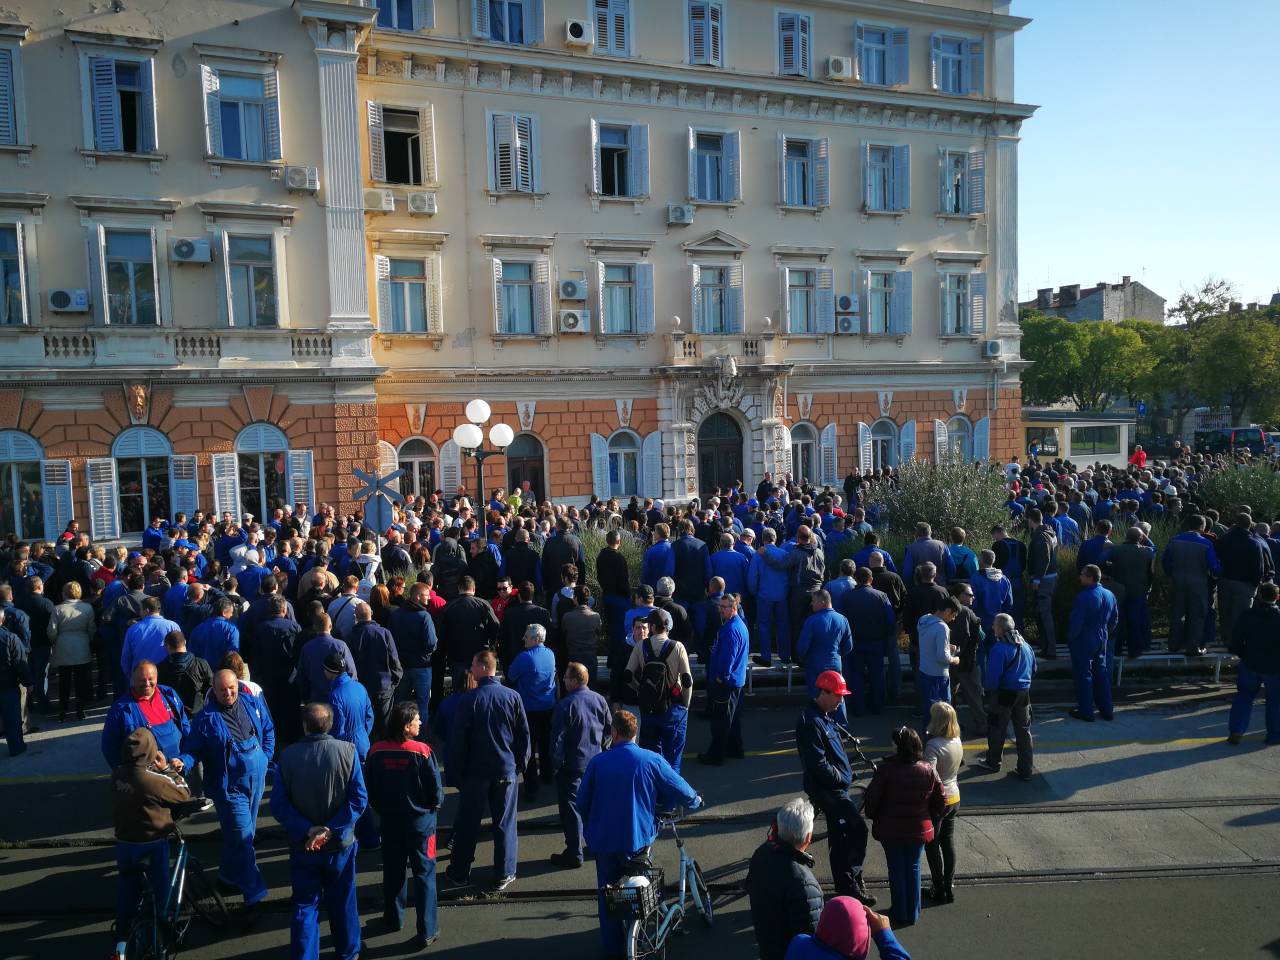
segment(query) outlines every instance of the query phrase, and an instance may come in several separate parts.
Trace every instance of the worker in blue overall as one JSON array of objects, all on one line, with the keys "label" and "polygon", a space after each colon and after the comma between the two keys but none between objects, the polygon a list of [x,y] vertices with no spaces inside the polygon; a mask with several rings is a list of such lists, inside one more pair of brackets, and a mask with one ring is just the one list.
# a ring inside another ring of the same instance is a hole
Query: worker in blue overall
[{"label": "worker in blue overall", "polygon": [[[843,659],[853,652],[853,639],[849,622],[843,615],[832,609],[831,594],[825,589],[818,589],[811,594],[810,604],[812,612],[803,624],[796,642],[795,650],[798,659],[805,667],[806,682],[811,696],[817,696],[816,679],[827,671],[840,672],[843,668]],[[842,699],[835,712],[836,721],[847,728],[848,720]]]},{"label": "worker in blue overall", "polygon": [[1081,589],[1077,596],[1070,616],[1068,637],[1077,707],[1069,712],[1072,717],[1088,722],[1095,721],[1095,705],[1104,720],[1114,719],[1107,657],[1109,634],[1117,628],[1119,621],[1118,609],[1114,594],[1100,584],[1101,572],[1097,565],[1086,565],[1080,574]]},{"label": "worker in blue overall", "polygon": [[143,660],[133,670],[129,690],[110,707],[101,736],[101,749],[109,768],[113,769],[121,763],[121,749],[128,736],[136,729],[145,727],[152,731],[160,753],[175,773],[185,773],[194,761],[182,747],[182,741],[190,730],[181,698],[174,689],[159,684],[157,668],[151,661]]}]

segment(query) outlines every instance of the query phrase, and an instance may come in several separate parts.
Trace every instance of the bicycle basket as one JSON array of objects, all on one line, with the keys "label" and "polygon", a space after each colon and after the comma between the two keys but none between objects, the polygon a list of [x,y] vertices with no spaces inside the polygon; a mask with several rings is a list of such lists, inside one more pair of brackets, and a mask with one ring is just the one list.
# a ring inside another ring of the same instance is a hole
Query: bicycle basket
[{"label": "bicycle basket", "polygon": [[629,878],[625,877],[616,882],[605,887],[606,906],[611,914],[627,916],[638,915],[644,917],[655,911],[662,896],[663,884],[663,874],[661,868],[651,867],[644,875],[650,882],[640,885],[626,885]]}]

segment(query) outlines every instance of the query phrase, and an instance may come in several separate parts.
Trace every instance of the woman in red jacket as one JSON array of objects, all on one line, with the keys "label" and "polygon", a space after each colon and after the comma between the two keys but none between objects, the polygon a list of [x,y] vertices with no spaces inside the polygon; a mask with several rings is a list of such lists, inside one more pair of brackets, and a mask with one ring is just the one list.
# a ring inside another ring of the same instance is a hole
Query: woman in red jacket
[{"label": "woman in red jacket", "polygon": [[913,925],[918,918],[920,907],[920,859],[924,846],[934,838],[934,825],[944,813],[944,796],[941,782],[934,768],[923,760],[923,747],[919,734],[913,729],[903,726],[893,736],[897,754],[881,762],[865,794],[864,815],[873,822],[872,835],[884,848],[888,869],[892,905],[887,912],[896,927]]}]

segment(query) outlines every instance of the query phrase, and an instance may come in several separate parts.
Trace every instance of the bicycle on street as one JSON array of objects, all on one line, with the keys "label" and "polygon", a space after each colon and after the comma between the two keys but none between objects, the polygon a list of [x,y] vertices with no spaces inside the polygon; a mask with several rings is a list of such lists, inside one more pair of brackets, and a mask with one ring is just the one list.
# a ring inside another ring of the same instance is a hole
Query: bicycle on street
[{"label": "bicycle on street", "polygon": [[664,872],[649,860],[648,851],[629,862],[622,878],[604,889],[606,903],[614,916],[621,916],[625,925],[624,938],[627,960],[661,960],[665,957],[668,938],[683,926],[689,900],[707,927],[713,923],[714,914],[712,896],[701,869],[686,847],[677,826],[682,817],[682,812],[658,814],[659,836],[669,830],[678,850],[679,858],[677,893],[671,900],[664,900]]}]

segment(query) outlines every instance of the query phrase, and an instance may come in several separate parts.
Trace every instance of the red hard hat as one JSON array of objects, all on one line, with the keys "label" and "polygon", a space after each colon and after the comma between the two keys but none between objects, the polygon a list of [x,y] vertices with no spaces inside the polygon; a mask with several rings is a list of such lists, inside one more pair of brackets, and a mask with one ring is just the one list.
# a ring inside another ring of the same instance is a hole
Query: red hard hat
[{"label": "red hard hat", "polygon": [[827,670],[820,674],[815,681],[815,686],[820,690],[841,696],[848,696],[851,692],[846,686],[844,678],[837,670]]}]

